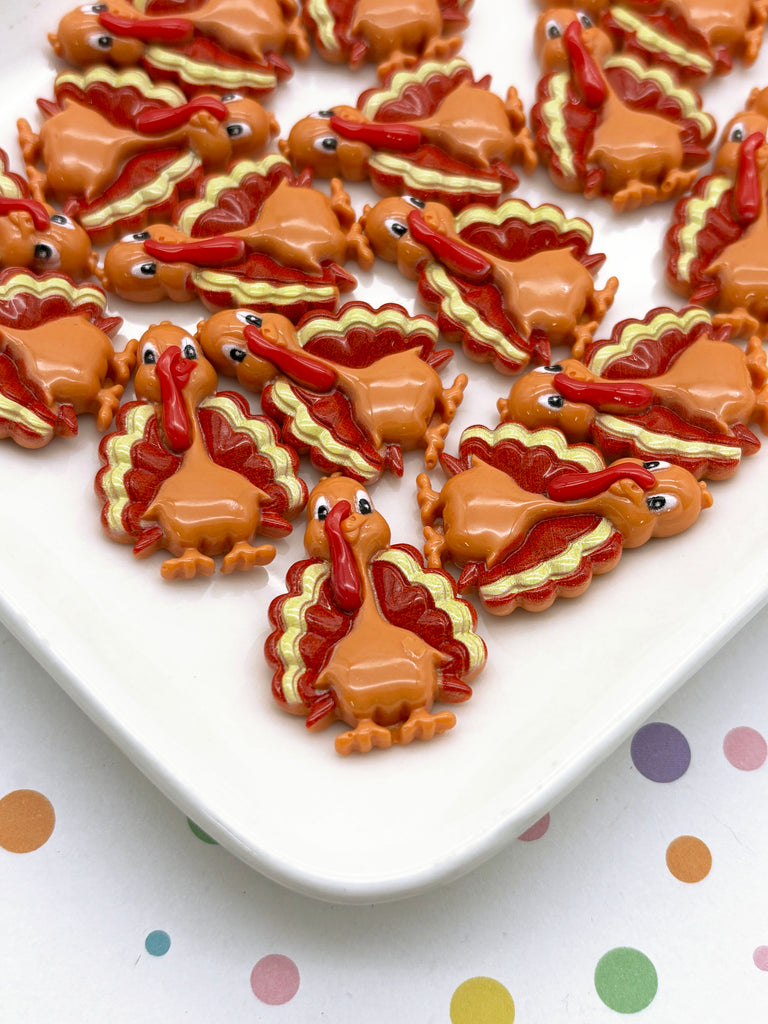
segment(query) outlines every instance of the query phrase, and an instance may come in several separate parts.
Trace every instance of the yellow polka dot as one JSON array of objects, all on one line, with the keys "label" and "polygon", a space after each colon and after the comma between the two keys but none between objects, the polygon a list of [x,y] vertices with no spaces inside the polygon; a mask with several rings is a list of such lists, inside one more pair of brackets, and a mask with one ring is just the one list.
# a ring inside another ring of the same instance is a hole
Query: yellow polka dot
[{"label": "yellow polka dot", "polygon": [[0,800],[0,847],[14,853],[26,853],[38,849],[49,839],[54,829],[55,819],[54,809],[48,799],[39,792],[32,790],[17,790],[8,794]]},{"label": "yellow polka dot", "polygon": [[491,978],[482,976],[468,979],[456,989],[450,1003],[450,1016],[451,1024],[513,1024],[515,1013],[514,1001],[506,988],[499,982]]}]

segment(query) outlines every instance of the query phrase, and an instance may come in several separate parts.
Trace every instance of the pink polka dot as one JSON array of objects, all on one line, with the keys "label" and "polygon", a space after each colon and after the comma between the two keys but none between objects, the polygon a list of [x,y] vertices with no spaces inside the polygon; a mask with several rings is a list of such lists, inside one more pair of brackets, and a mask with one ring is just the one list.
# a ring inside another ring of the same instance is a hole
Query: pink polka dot
[{"label": "pink polka dot", "polygon": [[757,731],[749,727],[738,727],[729,731],[725,737],[723,744],[724,753],[728,761],[736,768],[745,771],[750,771],[760,768],[765,762],[768,755],[768,746],[763,736]]},{"label": "pink polka dot", "polygon": [[768,971],[768,946],[763,945],[755,948],[753,955],[753,961],[758,969],[764,971]]},{"label": "pink polka dot", "polygon": [[536,841],[546,834],[550,823],[550,815],[547,813],[522,834],[517,839],[526,842]]},{"label": "pink polka dot", "polygon": [[298,990],[300,982],[300,978],[298,969],[294,962],[289,958],[280,954],[271,954],[264,957],[253,967],[250,978],[251,987],[255,996],[263,1002],[272,1005],[284,1004],[292,999]]}]

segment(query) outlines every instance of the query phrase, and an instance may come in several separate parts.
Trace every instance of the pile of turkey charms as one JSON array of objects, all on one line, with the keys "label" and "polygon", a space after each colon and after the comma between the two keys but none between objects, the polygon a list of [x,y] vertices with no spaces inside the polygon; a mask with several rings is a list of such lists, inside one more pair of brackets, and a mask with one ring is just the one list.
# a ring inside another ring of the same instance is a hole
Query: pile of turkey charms
[{"label": "pile of turkey charms", "polygon": [[[478,615],[545,610],[559,597],[577,597],[629,549],[690,529],[713,501],[709,481],[724,480],[761,447],[755,428],[768,431],[768,364],[761,340],[768,331],[768,88],[756,88],[733,113],[707,165],[717,127],[696,88],[757,60],[768,12],[765,0],[716,5],[673,0],[530,4],[531,44],[540,71],[526,112],[516,83],[479,76],[461,51],[472,0],[277,0],[109,0],[63,11],[48,40],[59,66],[36,123],[21,115],[17,123],[23,175],[0,149],[0,435],[30,450],[76,434],[81,415],[91,415],[103,435],[94,454],[95,485],[105,535],[155,563],[167,582],[275,565],[285,591],[271,601],[265,653],[276,703],[316,731],[341,721],[335,747],[342,755],[430,739],[451,730],[489,653],[478,631]],[[667,203],[666,282],[687,304],[678,309],[652,298],[633,316],[604,327],[619,288],[590,222],[551,202],[529,203],[525,186],[540,165],[564,197],[580,192],[620,219],[639,207]],[[271,105],[311,51],[366,81],[280,129]],[[381,477],[400,478],[401,505],[423,536],[396,541],[374,491]],[[488,408],[453,441],[450,428],[476,377],[496,381],[498,420]],[[389,262],[401,273],[402,297],[428,311],[366,301],[362,281]],[[111,297],[142,324],[130,341],[112,343],[123,319],[108,311]],[[450,374],[451,345],[460,345],[474,370]],[[296,561],[294,523],[305,510],[304,553]],[[263,590],[266,572],[251,572],[254,588]]]}]

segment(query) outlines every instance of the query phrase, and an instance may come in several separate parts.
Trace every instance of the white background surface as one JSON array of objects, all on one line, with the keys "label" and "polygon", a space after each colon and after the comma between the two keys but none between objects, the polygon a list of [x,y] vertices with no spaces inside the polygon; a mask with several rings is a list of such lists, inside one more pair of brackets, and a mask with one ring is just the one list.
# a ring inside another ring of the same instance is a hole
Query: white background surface
[{"label": "white background surface", "polygon": [[[197,841],[183,818],[81,714],[14,641],[5,636],[0,651],[0,790],[39,789],[53,802],[56,832],[41,850],[20,856],[1,851],[0,1005],[10,1021],[259,1020],[389,1022],[394,1014],[415,1024],[447,1020],[451,995],[466,978],[493,976],[511,991],[521,1021],[615,1020],[595,994],[592,978],[597,959],[616,945],[636,946],[653,960],[659,975],[659,993],[644,1017],[661,1022],[718,1019],[761,1022],[768,1007],[768,976],[752,964],[752,950],[768,941],[764,868],[768,837],[765,771],[739,773],[722,757],[722,739],[729,728],[744,724],[768,732],[764,680],[766,616],[760,616],[653,718],[676,723],[692,743],[693,765],[680,781],[664,786],[651,783],[633,770],[626,743],[554,812],[548,834],[533,844],[517,843],[508,824],[505,852],[464,879],[403,903],[373,907],[328,906],[289,893],[257,875],[224,850]],[[411,782],[406,759],[357,763],[348,774],[328,756],[317,789],[316,750],[295,720],[273,715],[268,750],[254,731],[233,785],[217,773],[216,756],[233,745],[226,725],[259,700],[242,662],[256,663],[264,633],[259,605],[252,611],[259,632],[212,650],[213,671],[201,680],[183,666],[165,694],[145,681],[158,679],[156,615],[143,615],[145,595],[164,592],[148,565],[98,539],[85,444],[33,454],[2,448],[2,587],[24,595],[24,631],[34,640],[44,621],[57,645],[104,685],[112,706],[101,717],[119,739],[139,736],[126,710],[140,714],[143,734],[131,753],[148,767],[180,757],[191,771],[208,758],[204,782],[218,792],[193,797],[209,808],[225,796],[239,814],[247,803],[255,834],[261,811],[292,821],[284,847],[306,873],[335,860],[371,878],[355,844],[366,829],[376,829],[374,877],[381,883],[383,862],[399,858],[420,814],[450,823],[446,808],[466,809],[513,790],[533,817],[548,809],[546,786],[560,793],[647,716],[725,626],[763,600],[768,579],[764,452],[718,491],[708,521],[677,542],[672,565],[657,549],[634,553],[580,600],[540,617],[493,623],[488,631],[510,645],[514,690],[492,674],[460,716],[457,751],[436,743],[416,780],[419,801],[401,807],[396,796]],[[595,249],[610,253],[604,272],[618,274],[618,301],[604,325],[675,299],[660,285],[663,209],[616,221],[605,208],[556,194],[540,173],[516,193],[532,202],[555,201],[595,225]],[[6,92],[3,143],[17,161],[10,130],[17,114],[33,115],[33,97],[48,94],[53,65],[45,56],[43,29],[52,28],[61,4],[12,9],[2,41]],[[498,5],[478,3],[466,48],[478,76],[490,71],[500,92],[513,81],[529,107],[535,79],[529,48],[535,5],[525,5],[513,32],[499,32]],[[171,637],[183,639],[189,616],[205,598],[211,637],[227,636],[227,600],[253,600],[249,582],[237,579],[222,586],[174,591],[174,613],[163,619]],[[315,63],[302,71],[280,117],[285,127],[306,110],[353,97],[371,82],[359,76],[340,93],[336,73]],[[302,972],[299,993],[285,1007],[264,1007],[249,990],[249,972],[263,954],[290,955]],[[667,872],[663,854],[671,839],[688,832],[705,839],[714,856],[712,873],[695,886],[681,884]],[[765,51],[757,68],[709,88],[707,108],[727,118],[765,73]],[[395,298],[412,308],[409,291],[396,275],[377,272],[358,295],[371,301]],[[143,939],[157,927],[170,933],[172,949],[161,959],[146,955]],[[201,712],[213,731],[202,743],[190,710],[190,694],[211,704]],[[562,666],[597,654],[601,675],[562,675]],[[278,772],[288,750],[308,769],[290,780]],[[502,752],[490,777],[479,748]],[[172,703],[174,736],[157,730]],[[570,743],[575,713],[583,717],[580,744]],[[277,589],[292,550],[269,583]],[[505,386],[483,375],[495,398]],[[270,792],[276,781],[286,782],[277,803]],[[381,482],[382,508],[395,489]],[[363,826],[353,808],[364,793]],[[563,777],[563,750],[574,760]],[[103,666],[115,665],[117,687]],[[60,480],[79,481],[63,494]],[[338,841],[341,826],[353,846]],[[85,423],[82,442],[95,437]]]}]

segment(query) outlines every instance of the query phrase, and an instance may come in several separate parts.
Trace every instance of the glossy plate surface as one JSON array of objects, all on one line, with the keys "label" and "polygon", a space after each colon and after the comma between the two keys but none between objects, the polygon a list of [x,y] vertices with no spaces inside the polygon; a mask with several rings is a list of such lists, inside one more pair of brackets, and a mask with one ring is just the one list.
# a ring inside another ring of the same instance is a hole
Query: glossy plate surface
[{"label": "glossy plate surface", "polygon": [[[168,584],[159,577],[160,556],[141,562],[102,535],[93,483],[98,435],[86,416],[77,439],[32,452],[0,444],[0,616],[81,707],[187,815],[255,869],[297,891],[328,900],[373,902],[417,892],[465,872],[510,842],[576,784],[726,640],[768,597],[768,455],[749,458],[733,480],[713,485],[714,505],[687,535],[626,553],[615,571],[595,580],[585,595],[535,616],[519,611],[503,620],[480,614],[480,630],[489,644],[489,664],[452,733],[434,742],[346,760],[333,753],[333,730],[309,736],[300,721],[273,707],[263,652],[269,600],[284,590],[284,572],[302,556],[301,527],[279,546],[274,564],[247,574]],[[619,294],[598,337],[627,315],[641,317],[655,305],[682,305],[663,283],[662,237],[671,211],[669,204],[618,218],[605,203],[557,193],[542,171],[523,179],[516,194],[534,204],[547,200],[591,221],[595,230],[594,250],[609,254],[598,280],[617,274]],[[0,41],[0,77],[5,87],[0,139],[16,171],[22,166],[13,128],[17,115],[35,122],[35,97],[50,95],[54,68],[44,33],[54,28],[63,5],[46,1],[10,13]],[[536,5],[523,3],[512,27],[503,0],[477,0],[464,50],[479,77],[490,72],[497,92],[515,83],[528,110],[538,75],[530,50]],[[374,82],[371,70],[353,74],[314,59],[271,101],[284,130],[309,110],[349,101]],[[470,372],[470,386],[446,447],[453,452],[463,426],[496,422],[495,404],[510,382],[458,354],[442,373]],[[371,490],[397,541],[421,544],[414,485],[421,458],[411,454],[402,481],[383,479]],[[752,85],[767,81],[765,52],[757,67],[704,87],[705,104],[721,124],[743,104]],[[166,316],[190,328],[205,314],[198,306],[136,307],[113,301],[109,309],[126,317],[116,347]],[[357,297],[375,304],[396,300],[414,311],[413,287],[387,266],[361,276]],[[375,197],[363,186],[350,189],[357,210]]]}]

